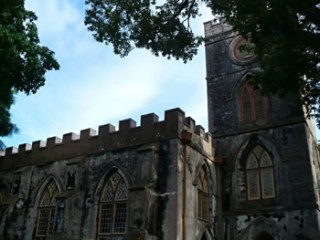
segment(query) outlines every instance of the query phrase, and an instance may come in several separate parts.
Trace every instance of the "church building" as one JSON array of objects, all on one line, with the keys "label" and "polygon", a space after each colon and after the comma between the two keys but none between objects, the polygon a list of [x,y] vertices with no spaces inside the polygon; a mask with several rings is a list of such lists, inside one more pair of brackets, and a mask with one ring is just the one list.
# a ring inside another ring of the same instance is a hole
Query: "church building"
[{"label": "church building", "polygon": [[45,142],[39,141],[8,148],[0,156],[0,239],[7,240],[149,240],[320,240],[319,192],[320,176],[320,163],[312,121],[306,119],[302,107],[287,99],[261,95],[259,86],[253,84],[254,75],[260,69],[255,55],[244,50],[242,46],[250,43],[233,31],[231,26],[223,22],[216,24],[210,21],[205,24],[206,48],[207,85],[209,128],[208,132],[178,108],[165,111],[164,120],[160,121],[154,113],[142,115],[139,127],[133,119],[121,120],[117,129],[111,124],[101,125],[97,132],[92,129],[81,130],[80,135],[73,133],[64,134],[62,138],[50,137]]},{"label": "church building", "polygon": [[179,109],[165,111],[165,119],[159,122],[157,114],[149,114],[141,116],[141,126],[136,126],[135,120],[129,119],[120,121],[118,131],[110,124],[100,126],[98,133],[92,129],[81,130],[80,136],[73,133],[65,134],[62,139],[55,137],[48,138],[46,142],[36,141],[31,145],[23,144],[17,149],[8,147],[0,160],[0,215],[0,239],[34,239],[38,240],[53,239],[78,239],[118,240],[131,239],[135,240],[150,239],[213,239],[212,227],[216,203],[216,185],[214,155],[210,134],[205,133],[203,128],[195,124],[194,119],[185,117],[184,112]]},{"label": "church building", "polygon": [[302,107],[287,99],[280,99],[274,96],[265,97],[261,95],[259,86],[254,85],[252,81],[259,67],[254,54],[245,50],[243,46],[250,43],[233,31],[231,26],[224,22],[217,24],[208,21],[205,25],[205,35],[209,40],[206,45],[208,109],[209,130],[213,138],[213,145],[215,149],[215,159],[223,159],[217,182],[219,196],[216,208],[217,224],[216,229],[217,239],[230,240],[277,240],[320,239],[319,226],[320,222],[319,203],[320,165],[313,122],[305,117]]}]

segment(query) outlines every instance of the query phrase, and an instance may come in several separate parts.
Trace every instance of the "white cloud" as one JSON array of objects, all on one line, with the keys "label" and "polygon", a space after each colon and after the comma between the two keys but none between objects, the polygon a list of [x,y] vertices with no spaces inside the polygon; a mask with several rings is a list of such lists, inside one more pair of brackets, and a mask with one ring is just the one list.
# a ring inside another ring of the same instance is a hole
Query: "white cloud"
[{"label": "white cloud", "polygon": [[[172,108],[179,107],[196,120],[197,124],[202,124],[207,130],[207,114],[204,49],[200,47],[198,56],[188,64],[184,64],[180,61],[170,60],[155,57],[145,50],[135,50],[126,58],[121,58],[113,54],[111,47],[96,42],[83,24],[84,8],[69,0],[27,0],[26,5],[28,9],[35,11],[39,18],[37,22],[41,43],[56,52],[57,58],[61,65],[61,69],[47,74],[46,85],[39,90],[37,94],[30,96],[19,95],[16,100],[16,104],[12,107],[13,120],[20,129],[20,133],[10,138],[5,138],[4,142],[9,146],[25,142],[29,143],[40,139],[44,140],[48,137],[55,136],[62,137],[63,133],[74,131],[78,134],[81,129],[91,127],[96,128],[101,124],[111,123],[117,126],[120,119],[132,117],[139,123],[139,115],[154,112],[162,119],[165,110]],[[204,19],[197,22],[193,25],[196,32],[200,34],[204,31],[202,22],[211,19]]]},{"label": "white cloud", "polygon": [[41,36],[45,38],[52,39],[57,39],[65,34],[72,33],[79,30],[79,23],[83,21],[81,11],[73,6],[70,1],[60,0],[47,0],[45,1],[34,0],[30,1],[26,1],[26,9],[30,9],[30,10],[35,12],[38,17],[38,21],[37,25]]}]

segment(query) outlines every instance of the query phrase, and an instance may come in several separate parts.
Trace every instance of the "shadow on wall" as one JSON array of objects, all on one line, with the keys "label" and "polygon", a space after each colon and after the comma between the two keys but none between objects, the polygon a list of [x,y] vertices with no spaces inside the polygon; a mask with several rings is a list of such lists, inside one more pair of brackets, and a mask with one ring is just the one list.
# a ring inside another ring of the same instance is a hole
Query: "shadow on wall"
[{"label": "shadow on wall", "polygon": [[274,240],[274,238],[269,234],[265,232],[261,232],[253,239],[256,240]]}]

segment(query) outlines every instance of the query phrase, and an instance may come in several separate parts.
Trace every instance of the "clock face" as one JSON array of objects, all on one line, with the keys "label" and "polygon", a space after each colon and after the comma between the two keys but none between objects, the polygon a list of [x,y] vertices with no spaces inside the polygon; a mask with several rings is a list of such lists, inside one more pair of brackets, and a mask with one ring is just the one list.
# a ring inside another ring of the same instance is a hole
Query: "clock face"
[{"label": "clock face", "polygon": [[231,56],[236,62],[241,63],[247,63],[253,61],[256,57],[256,56],[253,51],[254,44],[252,43],[251,43],[241,36],[237,36],[231,43],[230,46],[230,50]]}]

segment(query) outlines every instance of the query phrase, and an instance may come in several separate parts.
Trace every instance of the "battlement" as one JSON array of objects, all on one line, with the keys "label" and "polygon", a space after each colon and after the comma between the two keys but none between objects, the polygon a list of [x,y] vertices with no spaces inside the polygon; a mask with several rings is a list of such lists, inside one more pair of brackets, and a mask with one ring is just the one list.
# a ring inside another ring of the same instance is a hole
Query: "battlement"
[{"label": "battlement", "polygon": [[[214,38],[216,38],[221,34],[232,31],[232,26],[225,21],[225,19],[219,19],[221,20],[217,22],[213,21],[209,21],[204,23],[205,35],[205,37],[212,40]],[[217,40],[219,40],[218,38]]]},{"label": "battlement", "polygon": [[141,126],[136,126],[136,122],[132,119],[127,119],[119,121],[119,131],[115,130],[115,126],[108,124],[99,126],[98,135],[96,130],[89,128],[80,131],[80,135],[73,133],[67,133],[63,135],[62,139],[58,137],[48,137],[46,142],[38,140],[31,144],[21,144],[18,148],[10,147],[5,150],[3,156],[0,156],[0,168],[3,169],[17,167],[34,164],[38,164],[72,158],[83,155],[93,154],[109,150],[125,148],[158,141],[160,140],[177,138],[181,139],[181,135],[182,130],[186,130],[191,133],[193,141],[203,141],[202,145],[208,149],[212,149],[210,134],[204,132],[204,128],[196,124],[194,120],[189,117],[185,118],[185,114],[181,109],[178,108],[165,111],[165,116],[163,121],[159,121],[159,118],[156,114],[152,113],[141,116]]}]

